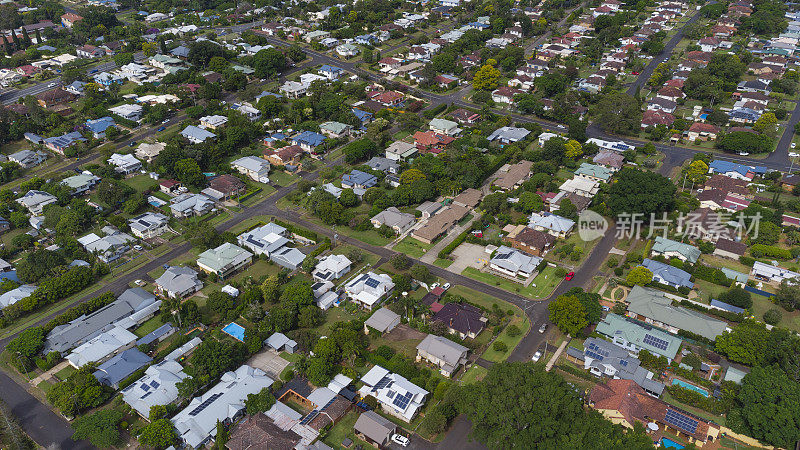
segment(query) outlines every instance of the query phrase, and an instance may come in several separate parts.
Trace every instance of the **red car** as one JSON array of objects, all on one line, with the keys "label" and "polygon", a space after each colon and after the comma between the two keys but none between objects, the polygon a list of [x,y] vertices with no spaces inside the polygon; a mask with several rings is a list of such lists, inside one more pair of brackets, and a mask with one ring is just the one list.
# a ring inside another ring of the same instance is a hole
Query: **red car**
[{"label": "red car", "polygon": [[565,280],[569,281],[572,280],[575,274],[575,272],[570,272],[565,276]]},{"label": "red car", "polygon": [[634,72],[633,70],[632,75],[636,75],[635,76],[640,74],[639,72],[635,71]]}]

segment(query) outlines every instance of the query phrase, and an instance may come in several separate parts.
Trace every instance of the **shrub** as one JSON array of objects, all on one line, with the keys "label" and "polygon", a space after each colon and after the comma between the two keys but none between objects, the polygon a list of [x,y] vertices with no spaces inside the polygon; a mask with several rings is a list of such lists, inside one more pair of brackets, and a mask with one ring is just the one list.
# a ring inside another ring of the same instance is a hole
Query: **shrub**
[{"label": "shrub", "polygon": [[507,334],[511,337],[516,337],[520,335],[521,334],[521,330],[515,325],[509,325],[507,329]]},{"label": "shrub", "polygon": [[508,347],[504,342],[500,341],[495,341],[492,346],[493,350],[497,351],[498,352],[505,353],[508,349]]},{"label": "shrub", "polygon": [[765,312],[763,318],[766,323],[771,325],[775,325],[779,323],[782,319],[782,315],[781,311],[775,308],[772,308]]}]

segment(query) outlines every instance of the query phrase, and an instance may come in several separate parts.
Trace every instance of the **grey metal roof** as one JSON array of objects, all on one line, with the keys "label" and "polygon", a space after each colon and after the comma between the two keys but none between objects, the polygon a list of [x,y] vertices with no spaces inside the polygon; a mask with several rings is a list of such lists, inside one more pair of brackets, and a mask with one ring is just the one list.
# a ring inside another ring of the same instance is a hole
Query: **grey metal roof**
[{"label": "grey metal roof", "polygon": [[452,341],[445,337],[428,334],[416,348],[436,357],[451,366],[456,367],[462,362],[462,358],[466,355],[468,348]]},{"label": "grey metal roof", "polygon": [[637,314],[682,330],[686,330],[712,340],[725,331],[727,327],[726,322],[715,319],[695,311],[672,305],[672,300],[659,291],[638,286],[634,286],[627,298],[629,303],[628,310]]},{"label": "grey metal roof", "polygon": [[384,306],[376,311],[365,321],[365,325],[375,329],[381,332],[389,331],[400,322],[400,316]]},{"label": "grey metal roof", "polygon": [[113,387],[136,371],[153,361],[150,357],[135,348],[131,348],[120,353],[98,366],[93,375],[102,383]]},{"label": "grey metal roof", "polygon": [[682,286],[691,288],[695,285],[691,280],[691,275],[688,273],[676,267],[646,258],[640,265],[650,270],[653,274],[654,278],[658,278],[670,285]]}]

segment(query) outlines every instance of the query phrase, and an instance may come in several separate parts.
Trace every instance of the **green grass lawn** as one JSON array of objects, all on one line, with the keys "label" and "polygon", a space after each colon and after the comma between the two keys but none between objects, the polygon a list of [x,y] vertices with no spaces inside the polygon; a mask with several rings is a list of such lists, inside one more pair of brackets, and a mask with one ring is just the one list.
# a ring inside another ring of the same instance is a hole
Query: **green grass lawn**
[{"label": "green grass lawn", "polygon": [[[509,323],[509,324],[500,334],[495,341],[504,342],[508,348],[506,352],[499,352],[493,349],[493,342],[482,356],[485,360],[496,362],[504,362],[530,329],[531,325],[527,316],[523,315],[515,315]],[[508,334],[508,327],[511,325],[515,325],[520,329],[521,333],[518,335],[513,337]]]},{"label": "green grass lawn", "polygon": [[140,193],[157,184],[157,181],[152,179],[147,174],[141,174],[124,180],[124,183],[131,187]]},{"label": "green grass lawn", "polygon": [[[479,270],[472,267],[468,267],[460,274],[476,280],[508,291],[517,293],[526,297],[533,299],[547,298],[559,281],[561,280],[556,278],[552,272],[548,272],[548,269],[556,270],[550,266],[542,272],[532,284],[526,287],[519,283],[485,272]],[[538,277],[542,277],[541,281],[537,283]],[[543,278],[547,274],[547,281]]]},{"label": "green grass lawn", "polygon": [[444,268],[448,268],[454,261],[447,259],[445,259],[437,258],[434,262],[433,264],[439,267]]},{"label": "green grass lawn", "polygon": [[788,312],[779,306],[774,304],[771,300],[763,296],[752,294],[753,305],[751,309],[756,318],[763,321],[763,316],[766,311],[774,308],[780,311],[782,315],[782,319],[777,325],[795,332],[800,332],[800,311]]},{"label": "green grass lawn", "polygon": [[280,186],[284,187],[289,185],[293,183],[300,178],[296,175],[289,174],[283,171],[276,171],[269,174],[270,181]]},{"label": "green grass lawn", "polygon": [[148,320],[135,330],[134,333],[138,337],[142,337],[148,334],[163,325],[163,323],[161,320],[160,315],[157,315],[152,318]]},{"label": "green grass lawn", "polygon": [[353,428],[358,418],[359,414],[353,411],[351,411],[342,418],[340,420],[328,433],[323,442],[336,449],[343,449],[342,442],[345,438],[351,439],[355,445],[360,445],[365,448],[374,448],[374,447],[356,436]]},{"label": "green grass lawn", "polygon": [[273,262],[257,259],[251,266],[233,276],[233,281],[241,282],[250,277],[257,281],[260,281],[262,277],[279,274],[283,268]]},{"label": "green grass lawn", "polygon": [[55,376],[62,381],[67,379],[72,373],[76,372],[76,370],[73,366],[69,365],[68,364],[65,368],[55,373]]},{"label": "green grass lawn", "polygon": [[410,236],[408,236],[395,245],[394,250],[398,252],[403,253],[413,258],[417,259],[421,257],[431,248],[433,244],[426,244]]},{"label": "green grass lawn", "polygon": [[480,381],[488,374],[488,370],[485,368],[474,363],[461,378],[460,381],[462,385],[471,384]]}]

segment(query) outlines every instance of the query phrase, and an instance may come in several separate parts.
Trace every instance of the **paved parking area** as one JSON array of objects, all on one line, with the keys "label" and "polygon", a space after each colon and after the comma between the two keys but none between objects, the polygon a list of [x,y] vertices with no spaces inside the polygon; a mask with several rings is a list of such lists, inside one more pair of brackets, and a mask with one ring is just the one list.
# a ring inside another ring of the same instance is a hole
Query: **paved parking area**
[{"label": "paved parking area", "polygon": [[467,243],[465,242],[458,246],[451,254],[454,258],[454,262],[446,269],[454,273],[459,274],[466,268],[468,267],[481,268],[484,264],[480,261],[483,260],[488,261],[489,255],[484,252],[485,247],[479,245]]},{"label": "paved parking area", "polygon": [[282,358],[278,353],[271,349],[266,349],[252,356],[247,364],[254,368],[258,368],[262,370],[273,379],[278,379],[283,370],[290,364],[290,362]]}]

